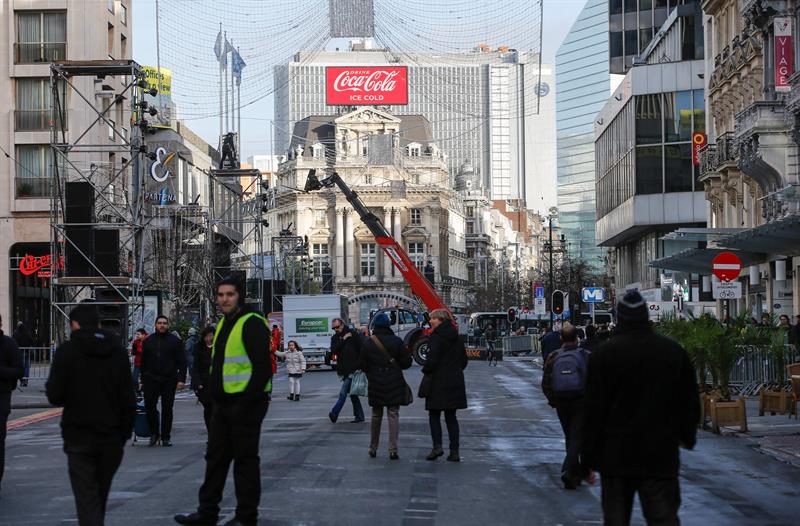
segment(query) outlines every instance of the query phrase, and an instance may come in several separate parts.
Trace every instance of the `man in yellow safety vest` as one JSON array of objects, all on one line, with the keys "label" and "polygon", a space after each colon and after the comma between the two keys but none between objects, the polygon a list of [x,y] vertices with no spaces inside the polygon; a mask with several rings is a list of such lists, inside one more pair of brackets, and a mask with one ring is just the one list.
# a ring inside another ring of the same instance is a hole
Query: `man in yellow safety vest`
[{"label": "man in yellow safety vest", "polygon": [[213,403],[206,457],[206,470],[204,484],[200,487],[198,512],[176,515],[174,520],[180,524],[201,526],[217,524],[225,482],[232,460],[234,463],[234,480],[237,498],[236,516],[225,525],[256,525],[261,491],[259,444],[261,425],[268,409],[272,384],[272,371],[270,359],[270,336],[267,322],[262,314],[245,305],[245,295],[242,284],[228,276],[217,284],[217,299],[224,316],[217,325],[213,344],[209,388]]}]

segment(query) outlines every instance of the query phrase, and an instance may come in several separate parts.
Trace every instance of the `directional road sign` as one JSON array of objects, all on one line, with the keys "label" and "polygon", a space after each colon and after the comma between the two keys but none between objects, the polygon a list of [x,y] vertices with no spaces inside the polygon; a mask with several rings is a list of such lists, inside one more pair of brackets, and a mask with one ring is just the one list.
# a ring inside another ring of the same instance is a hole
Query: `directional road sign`
[{"label": "directional road sign", "polygon": [[742,296],[742,284],[738,281],[721,281],[712,283],[712,295],[714,299],[740,299]]}]

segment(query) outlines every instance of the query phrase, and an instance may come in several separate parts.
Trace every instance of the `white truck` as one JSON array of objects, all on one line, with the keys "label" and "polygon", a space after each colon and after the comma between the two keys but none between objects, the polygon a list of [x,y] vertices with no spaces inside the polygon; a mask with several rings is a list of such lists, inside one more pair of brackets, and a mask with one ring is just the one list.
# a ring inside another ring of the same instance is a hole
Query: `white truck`
[{"label": "white truck", "polygon": [[284,295],[283,300],[283,334],[284,347],[292,340],[296,341],[302,349],[308,365],[324,365],[326,354],[330,349],[330,342],[334,332],[331,326],[331,321],[337,317],[347,321],[348,307],[347,299],[344,295],[330,294],[317,294],[313,295]]}]

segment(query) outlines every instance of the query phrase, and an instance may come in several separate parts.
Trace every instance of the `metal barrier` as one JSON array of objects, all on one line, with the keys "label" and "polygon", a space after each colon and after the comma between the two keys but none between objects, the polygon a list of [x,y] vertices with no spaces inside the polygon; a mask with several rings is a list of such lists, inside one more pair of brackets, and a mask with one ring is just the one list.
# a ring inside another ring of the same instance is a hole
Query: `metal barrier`
[{"label": "metal barrier", "polygon": [[520,336],[514,336],[504,337],[502,340],[502,346],[503,354],[528,353],[532,352],[534,349],[534,345],[533,340],[536,339],[535,336],[527,335]]},{"label": "metal barrier", "polygon": [[52,348],[46,347],[24,347],[20,349],[22,357],[22,361],[25,372],[24,377],[30,379],[45,379],[48,377],[53,356]]},{"label": "metal barrier", "polygon": [[756,395],[762,388],[772,386],[787,387],[789,383],[785,366],[792,363],[800,362],[800,351],[793,345],[786,344],[783,356],[777,356],[775,352],[760,346],[749,346],[744,350],[744,354],[736,361],[731,373],[730,385],[737,388],[742,395],[751,396]]}]

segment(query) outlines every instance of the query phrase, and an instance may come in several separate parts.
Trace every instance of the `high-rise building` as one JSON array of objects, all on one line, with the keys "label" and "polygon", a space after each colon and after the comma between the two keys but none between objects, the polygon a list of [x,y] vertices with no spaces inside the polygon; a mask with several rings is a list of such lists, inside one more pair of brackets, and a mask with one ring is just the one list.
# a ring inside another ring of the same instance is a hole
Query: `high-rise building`
[{"label": "high-rise building", "polygon": [[594,124],[596,115],[603,107],[608,98],[610,89],[610,79],[608,67],[608,0],[588,0],[556,54],[557,179],[558,203],[561,229],[570,243],[569,250],[570,255],[579,257],[598,268],[602,266],[602,249],[597,248],[595,240],[595,185]]},{"label": "high-rise building", "polygon": [[[684,58],[688,60],[703,58],[702,48],[703,34],[702,20],[699,14],[699,1],[685,0],[608,0],[609,32],[609,65],[611,74],[625,74],[632,66],[636,58],[644,52],[673,9],[680,6],[687,6],[686,9],[692,10],[697,9],[698,19],[689,21],[685,28],[686,32],[687,49],[692,50],[693,56]],[[676,57],[667,57],[671,60],[676,60]]]},{"label": "high-rise building", "polygon": [[[5,154],[0,159],[0,270],[0,313],[7,328],[20,320],[27,324],[38,344],[49,345],[50,267],[60,263],[50,259],[50,191],[53,172],[53,154],[50,146],[53,99],[50,82],[50,62],[61,60],[79,61],[96,60],[127,60],[131,59],[132,25],[132,0],[94,2],[90,9],[84,0],[66,0],[54,3],[48,0],[28,0],[24,2],[5,2],[0,14],[0,45],[6,58],[0,80],[0,144]],[[71,80],[76,89],[64,88],[60,97],[67,118],[54,124],[58,128],[64,127],[67,140],[76,140],[83,130],[92,129],[81,139],[81,144],[114,146],[121,143],[109,126],[90,126],[98,115],[86,110],[86,103],[74,92],[97,93],[91,100],[101,110],[108,107],[110,99],[103,95],[122,85],[122,78],[83,76]],[[111,122],[124,123],[131,117],[120,100],[104,114]],[[103,160],[87,159],[85,163],[95,162],[97,172],[121,167],[119,158],[113,166],[110,152]],[[131,129],[123,125],[120,130],[127,135]]]},{"label": "high-rise building", "polygon": [[508,199],[525,198],[532,207],[545,208],[553,203],[555,140],[552,133],[554,115],[553,66],[542,65],[540,76],[538,55],[501,47],[495,51],[481,45],[469,53],[416,54],[381,49],[370,49],[370,45],[359,42],[346,51],[324,52],[298,52],[288,64],[275,67],[275,154],[285,153],[291,141],[291,132],[295,123],[309,115],[332,115],[349,111],[353,107],[328,105],[326,99],[326,67],[359,66],[404,66],[408,68],[408,100],[406,105],[391,106],[390,111],[396,115],[423,115],[431,124],[434,138],[446,157],[451,180],[467,160],[492,199]]}]

